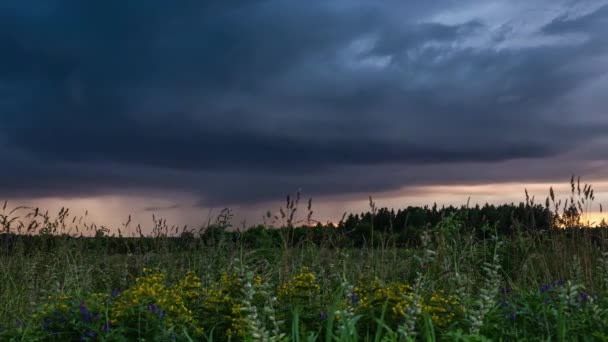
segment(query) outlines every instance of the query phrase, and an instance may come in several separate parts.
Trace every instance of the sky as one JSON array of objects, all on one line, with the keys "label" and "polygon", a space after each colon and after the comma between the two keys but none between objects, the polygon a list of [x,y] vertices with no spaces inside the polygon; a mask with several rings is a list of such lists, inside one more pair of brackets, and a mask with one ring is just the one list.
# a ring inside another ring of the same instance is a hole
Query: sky
[{"label": "sky", "polygon": [[277,0],[196,1],[122,0],[91,1],[69,0],[3,0],[0,4],[0,152],[0,197],[12,203],[54,209],[64,206],[89,214],[98,223],[116,226],[131,214],[138,220],[148,220],[152,212],[176,224],[200,224],[226,206],[233,209],[238,220],[256,223],[267,210],[279,210],[286,195],[301,191],[303,200],[312,197],[317,220],[336,220],[344,212],[365,210],[371,195],[378,206],[399,207],[437,203],[450,204],[521,201],[526,187],[545,197],[550,185],[567,187],[572,173],[595,185],[599,202],[604,188],[608,193],[608,96],[608,0],[464,0],[410,1],[329,0],[308,2]]}]

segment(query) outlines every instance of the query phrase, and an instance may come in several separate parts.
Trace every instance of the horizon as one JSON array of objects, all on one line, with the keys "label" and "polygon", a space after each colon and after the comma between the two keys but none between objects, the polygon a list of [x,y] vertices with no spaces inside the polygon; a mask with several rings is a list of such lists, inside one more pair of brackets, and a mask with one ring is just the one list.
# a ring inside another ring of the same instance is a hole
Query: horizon
[{"label": "horizon", "polygon": [[[67,228],[73,228],[77,225],[82,228],[84,224],[108,228],[112,235],[122,228],[122,235],[136,234],[135,229],[140,224],[144,234],[150,233],[154,222],[152,218],[165,220],[168,228],[177,228],[182,229],[187,226],[188,230],[207,227],[214,224],[223,209],[229,209],[233,217],[228,222],[234,228],[245,229],[262,224],[272,227],[279,227],[281,222],[264,221],[264,217],[269,212],[280,217],[280,209],[286,210],[285,199],[245,208],[216,207],[205,211],[195,209],[186,206],[177,206],[168,202],[156,202],[157,206],[149,207],[149,197],[134,197],[126,199],[116,196],[104,196],[86,199],[39,199],[30,203],[8,203],[5,212],[20,206],[24,207],[24,213],[38,207],[41,213],[47,211],[52,220],[61,209],[69,209],[68,222],[82,218],[81,224],[68,224]],[[423,195],[417,194],[404,197],[394,193],[378,197],[372,197],[375,207],[398,211],[413,207],[453,207],[457,208],[490,205],[517,205],[526,203],[525,190],[534,204],[544,206],[545,201],[549,196],[549,189],[553,188],[556,202],[569,200],[571,193],[571,183],[563,184],[538,183],[529,185],[520,192],[510,191],[518,185],[514,184],[489,184],[470,186],[432,186],[426,188],[427,193]],[[301,194],[298,210],[294,221],[299,225],[316,224],[337,224],[350,214],[359,215],[370,211],[370,197],[347,200],[338,198],[330,199],[328,203],[341,203],[339,214],[335,216],[336,208],[322,209],[326,203],[316,203],[314,199]],[[608,220],[607,212],[600,211],[600,206],[608,197],[608,182],[590,184],[594,191],[595,200],[588,203],[589,207],[582,212],[581,219],[583,223],[589,222],[591,226],[597,225],[604,219]],[[308,213],[306,206],[311,198],[313,214],[309,223],[306,219]],[[195,212],[199,215],[185,217],[182,212]],[[436,194],[442,194],[444,202],[434,200]],[[126,221],[130,222],[128,230],[123,229]],[[548,210],[555,212],[552,202]],[[17,213],[9,217],[24,217]],[[588,184],[581,179],[580,186]],[[297,194],[290,194],[292,200]],[[466,195],[465,201],[459,201]],[[575,202],[578,197],[574,195]]]},{"label": "horizon", "polygon": [[88,211],[96,225],[118,226],[132,213],[134,223],[149,223],[152,212],[180,226],[205,220],[223,208],[233,208],[237,227],[243,219],[254,224],[269,210],[276,211],[283,205],[285,196],[301,189],[302,203],[312,197],[314,216],[321,222],[338,220],[344,212],[361,213],[371,195],[379,208],[447,204],[522,202],[526,187],[541,203],[551,187],[568,189],[568,181],[573,174],[596,189],[594,217],[599,217],[597,207],[608,200],[608,118],[608,35],[608,0],[581,1],[555,0],[397,2],[393,1],[336,0],[308,3],[269,1],[188,1],[177,4],[158,1],[51,2],[6,0],[0,4],[0,42],[5,53],[0,57],[0,151],[4,157],[0,175],[0,201],[48,209],[71,208],[76,213]]}]

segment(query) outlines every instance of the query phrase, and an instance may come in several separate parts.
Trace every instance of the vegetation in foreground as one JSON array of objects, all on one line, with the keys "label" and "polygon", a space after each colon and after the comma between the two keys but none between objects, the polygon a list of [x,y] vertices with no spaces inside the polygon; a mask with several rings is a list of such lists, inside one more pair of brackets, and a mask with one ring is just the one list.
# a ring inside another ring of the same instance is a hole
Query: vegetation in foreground
[{"label": "vegetation in foreground", "polygon": [[219,218],[216,225],[197,232],[184,230],[174,236],[160,220],[150,236],[127,237],[109,236],[103,227],[94,229],[94,238],[67,233],[68,212],[63,210],[55,220],[38,213],[20,218],[12,210],[0,216],[4,233],[0,235],[0,340],[5,341],[135,341],[277,340],[396,341],[435,340],[443,341],[556,340],[608,341],[608,228],[585,228],[584,214],[594,196],[590,186],[581,187],[572,179],[572,196],[564,207],[551,193],[544,208],[527,199],[525,204],[514,206],[507,225],[478,217],[479,223],[471,224],[476,208],[463,207],[446,212],[433,224],[395,226],[393,219],[384,222],[370,199],[370,212],[357,218],[359,226],[348,226],[344,221],[336,226],[298,225],[293,219],[298,199],[289,200],[278,218],[286,219],[280,229],[255,228],[244,232],[230,231],[229,211]]}]

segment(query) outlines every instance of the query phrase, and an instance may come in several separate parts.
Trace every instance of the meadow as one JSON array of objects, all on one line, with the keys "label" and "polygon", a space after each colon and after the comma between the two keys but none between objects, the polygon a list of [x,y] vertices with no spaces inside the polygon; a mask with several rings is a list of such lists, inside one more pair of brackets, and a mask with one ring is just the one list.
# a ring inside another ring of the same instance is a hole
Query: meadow
[{"label": "meadow", "polygon": [[[276,216],[267,215],[274,222],[244,230],[232,227],[230,210],[223,211],[213,224],[194,230],[169,226],[155,217],[152,232],[144,235],[140,227],[127,237],[127,224],[115,233],[106,228],[83,224],[65,209],[53,217],[34,208],[3,208],[0,224],[0,341],[460,341],[608,341],[608,229],[603,221],[591,228],[584,215],[594,197],[591,187],[571,179],[571,198],[557,200],[552,190],[543,205],[526,196],[525,203],[497,208],[425,208],[425,219],[417,223],[413,216],[421,209],[412,208],[396,226],[400,212],[385,216],[391,211],[377,207],[370,198],[370,212],[343,219],[338,225],[311,223],[311,206],[301,205],[298,196],[289,199]],[[298,209],[309,212],[302,221],[297,220]],[[491,212],[501,212],[490,220]]]}]

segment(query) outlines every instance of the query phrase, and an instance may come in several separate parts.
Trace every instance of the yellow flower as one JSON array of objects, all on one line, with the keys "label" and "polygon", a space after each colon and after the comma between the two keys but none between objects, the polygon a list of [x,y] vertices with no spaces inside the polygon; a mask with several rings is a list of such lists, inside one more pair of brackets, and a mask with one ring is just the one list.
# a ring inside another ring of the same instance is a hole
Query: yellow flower
[{"label": "yellow flower", "polygon": [[[200,293],[200,280],[194,274],[188,273],[185,278],[180,280],[174,288],[168,287],[164,284],[165,276],[158,271],[144,268],[144,276],[137,278],[134,286],[126,290],[117,297],[111,308],[111,316],[116,319],[124,320],[133,315],[139,315],[142,309],[149,315],[166,316],[168,325],[171,326],[193,322],[192,311],[186,305],[183,297],[194,298],[198,297]],[[154,308],[150,309],[152,305]]]},{"label": "yellow flower", "polygon": [[320,290],[320,286],[317,284],[315,275],[306,267],[303,267],[298,273],[286,282],[280,285],[277,290],[278,297],[284,300],[288,300],[297,298],[304,299],[311,298],[319,294]]}]

